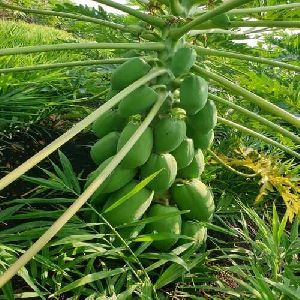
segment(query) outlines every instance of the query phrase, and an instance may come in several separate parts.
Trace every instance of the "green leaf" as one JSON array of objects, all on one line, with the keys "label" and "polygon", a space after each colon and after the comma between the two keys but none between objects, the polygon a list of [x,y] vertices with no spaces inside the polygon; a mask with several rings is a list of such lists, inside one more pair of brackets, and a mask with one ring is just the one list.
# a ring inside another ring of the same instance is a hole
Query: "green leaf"
[{"label": "green leaf", "polygon": [[137,193],[142,189],[158,175],[162,170],[162,169],[149,176],[139,183],[128,193],[115,202],[104,211],[104,213],[106,213],[114,209],[125,202],[126,201],[131,197]]},{"label": "green leaf", "polygon": [[87,275],[77,280],[76,280],[62,288],[57,291],[52,296],[56,296],[61,294],[65,292],[67,292],[84,285],[103,279],[119,274],[120,274],[126,271],[126,268],[118,268],[113,270],[107,271],[102,271],[95,273]]},{"label": "green leaf", "polygon": [[79,195],[81,191],[79,182],[71,164],[67,157],[59,150],[58,151],[59,155],[61,164],[62,164],[63,170],[70,183],[70,186],[72,186],[75,192]]},{"label": "green leaf", "polygon": [[0,212],[0,222],[4,222],[4,221],[9,219],[14,213],[21,209],[24,205],[22,204],[20,205],[18,205],[10,207],[1,211]]}]

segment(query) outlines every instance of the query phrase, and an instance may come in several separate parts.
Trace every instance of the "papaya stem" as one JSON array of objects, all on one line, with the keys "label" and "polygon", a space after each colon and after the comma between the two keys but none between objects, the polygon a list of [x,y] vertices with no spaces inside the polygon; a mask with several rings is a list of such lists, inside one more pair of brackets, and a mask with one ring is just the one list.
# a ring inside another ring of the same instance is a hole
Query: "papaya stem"
[{"label": "papaya stem", "polygon": [[0,180],[0,190],[1,190],[20,177],[26,172],[36,165],[45,158],[55,151],[64,144],[96,120],[97,118],[120,102],[123,98],[136,89],[144,84],[161,75],[168,72],[166,69],[155,69],[126,88],[113,97],[89,115],[75,125],[65,133],[56,139],[51,143],[36,154],[30,158],[18,167]]},{"label": "papaya stem", "polygon": [[151,25],[162,28],[166,25],[166,22],[164,21],[160,18],[152,16],[148,14],[143,13],[136,9],[131,8],[125,5],[109,0],[93,0],[96,2],[112,7],[116,9],[127,13]]},{"label": "papaya stem", "polygon": [[259,62],[257,63],[267,64],[272,66],[285,68],[293,71],[300,72],[300,68],[299,66],[293,65],[286,63],[269,59],[265,58],[250,56],[252,55],[247,55],[231,52],[212,49],[205,48],[197,46],[191,45],[191,47],[195,49],[199,54],[201,54],[220,57],[225,57],[243,60],[248,61]]},{"label": "papaya stem", "polygon": [[241,172],[230,166],[224,161],[215,153],[212,150],[208,149],[208,153],[218,162],[227,169],[236,174],[240,176],[249,178],[253,178],[259,175],[260,174],[256,173],[249,174]]},{"label": "papaya stem", "polygon": [[110,59],[94,60],[74,61],[72,62],[68,62],[49,64],[43,64],[31,66],[8,68],[0,69],[0,74],[15,72],[20,72],[38,70],[44,70],[60,68],[69,67],[83,66],[111,64],[121,64],[127,61],[129,59],[127,58],[118,58],[114,59]]},{"label": "papaya stem", "polygon": [[234,9],[229,12],[227,13],[231,15],[243,14],[256,13],[271,11],[275,11],[287,9],[300,8],[300,3],[291,3],[287,4],[282,4],[271,6],[263,6],[250,8],[238,9]]},{"label": "papaya stem", "polygon": [[170,34],[172,38],[177,39],[179,38],[192,29],[201,24],[213,18],[234,8],[240,6],[249,2],[251,2],[251,0],[229,0],[215,8],[215,9],[208,11],[191,21],[182,26],[182,27],[171,30]]},{"label": "papaya stem", "polygon": [[220,103],[224,104],[249,117],[256,120],[262,124],[263,124],[282,134],[284,136],[289,138],[295,142],[299,144],[300,144],[300,137],[296,135],[282,127],[270,121],[256,113],[250,111],[242,107],[222,98],[209,93],[209,97],[210,99]]},{"label": "papaya stem", "polygon": [[300,159],[300,154],[285,146],[277,142],[272,139],[267,137],[262,134],[258,133],[253,130],[236,123],[228,120],[224,118],[218,116],[218,121],[225,124],[226,125],[232,127],[245,133],[261,140],[267,143],[268,144],[272,145],[297,158]]},{"label": "papaya stem", "polygon": [[37,9],[32,9],[6,3],[7,2],[0,1],[0,6],[13,10],[20,11],[27,13],[29,13],[50,16],[56,16],[61,17],[78,20],[79,21],[83,21],[97,24],[125,32],[137,33],[141,33],[143,30],[143,28],[136,26],[132,27],[119,24],[100,19],[95,18],[87,16],[69,13]]},{"label": "papaya stem", "polygon": [[[259,13],[271,11],[276,11],[288,9],[298,8],[300,7],[300,3],[291,3],[287,4],[282,4],[270,6],[264,6],[248,8],[234,9],[230,11],[228,11],[227,15],[237,15],[244,14]],[[202,9],[198,11],[194,14],[197,15],[202,14],[208,11],[209,10],[204,10]]]},{"label": "papaya stem", "polygon": [[235,27],[266,27],[270,28],[274,27],[281,28],[300,28],[300,21],[272,21],[265,20],[261,21],[231,21],[228,27],[234,28]]},{"label": "papaya stem", "polygon": [[193,68],[198,74],[209,78],[230,90],[254,103],[269,113],[279,117],[288,122],[296,127],[300,128],[300,120],[292,114],[279,107],[259,96],[245,89],[223,77],[217,74],[196,65]]},{"label": "papaya stem", "polygon": [[87,43],[68,43],[49,45],[42,45],[34,46],[18,47],[12,48],[0,49],[0,56],[9,55],[24,54],[42,52],[56,51],[65,50],[69,50],[92,49],[126,49],[153,50],[157,50],[157,51],[165,49],[165,44],[156,42],[138,43],[103,43],[89,42]]},{"label": "papaya stem", "polygon": [[[165,99],[165,93],[160,93],[159,98],[137,130],[115,156],[114,158],[88,187],[75,201],[47,230],[42,236],[3,273],[0,278],[0,288],[6,283],[26,264],[41,250],[78,211],[88,200],[105,180],[106,180],[134,145],[155,117]],[[156,77],[166,71],[161,69],[151,73],[152,77],[155,73]]]}]

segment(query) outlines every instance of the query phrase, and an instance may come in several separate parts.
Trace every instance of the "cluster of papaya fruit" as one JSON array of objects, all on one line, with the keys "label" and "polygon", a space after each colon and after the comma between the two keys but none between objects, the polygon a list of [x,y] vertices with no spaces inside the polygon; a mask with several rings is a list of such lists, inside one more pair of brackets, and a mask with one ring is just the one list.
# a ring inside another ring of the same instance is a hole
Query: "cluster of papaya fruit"
[{"label": "cluster of papaya fruit", "polygon": [[[99,139],[90,149],[91,158],[99,167],[87,177],[87,187],[107,165],[118,151],[122,148],[138,128],[142,119],[158,99],[159,95],[157,89],[163,81],[170,93],[160,111],[119,165],[91,198],[92,203],[114,227],[119,226],[147,217],[167,216],[144,226],[123,228],[118,232],[125,238],[135,238],[139,233],[152,234],[165,238],[154,239],[152,246],[161,251],[167,251],[175,245],[189,242],[188,237],[200,246],[205,243],[206,235],[206,229],[199,222],[207,222],[211,220],[215,208],[212,191],[200,180],[205,165],[203,152],[209,147],[213,140],[216,121],[216,108],[213,102],[208,99],[208,85],[204,79],[189,72],[196,60],[196,55],[193,49],[186,47],[181,47],[175,51],[168,61],[168,66],[172,79],[168,84],[164,78],[157,78],[157,81],[140,87],[121,100],[117,109],[106,112],[95,121],[92,127],[93,132]],[[128,86],[149,72],[151,66],[140,57],[134,57],[117,67],[112,76],[110,97]],[[106,209],[135,188],[137,184],[157,171],[161,171],[152,181],[128,199],[112,209]],[[184,214],[179,213],[184,210],[190,211]],[[180,85],[173,87],[176,80]],[[178,240],[179,235],[187,237],[182,237]]]}]

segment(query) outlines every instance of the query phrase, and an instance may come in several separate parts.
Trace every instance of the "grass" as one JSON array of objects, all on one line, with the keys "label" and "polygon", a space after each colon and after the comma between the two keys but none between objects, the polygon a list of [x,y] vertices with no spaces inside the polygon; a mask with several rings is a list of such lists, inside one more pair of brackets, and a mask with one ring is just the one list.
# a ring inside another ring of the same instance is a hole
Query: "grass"
[{"label": "grass", "polygon": [[[88,97],[96,95],[100,93],[106,88],[106,69],[99,69],[95,67],[83,68],[85,67],[79,67],[71,70],[66,69],[46,71],[36,71],[16,73],[0,74],[0,128],[10,130],[17,125],[22,126],[34,123],[60,111],[60,114],[66,114],[66,117],[76,118],[84,116],[89,110],[87,106],[88,101]],[[77,40],[69,33],[65,31],[42,25],[30,24],[20,21],[10,21],[0,20],[0,48],[4,48],[44,44],[52,44],[64,42],[73,42]],[[59,52],[1,57],[0,61],[2,68],[11,68],[19,66],[26,66],[39,64],[71,61],[88,59],[90,54],[76,51],[68,52],[61,51]],[[107,56],[106,52],[95,51],[94,55]]]}]

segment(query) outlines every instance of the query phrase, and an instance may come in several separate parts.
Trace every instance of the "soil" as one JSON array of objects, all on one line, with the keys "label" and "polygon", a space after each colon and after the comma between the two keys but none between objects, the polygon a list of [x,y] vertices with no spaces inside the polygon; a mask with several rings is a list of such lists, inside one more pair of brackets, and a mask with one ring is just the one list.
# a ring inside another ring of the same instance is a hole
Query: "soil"
[{"label": "soil", "polygon": [[[0,141],[0,178],[20,165],[66,131],[72,124],[61,120],[55,116],[50,116],[49,118],[39,123],[29,127],[25,130],[15,130],[11,133],[3,132]],[[88,146],[92,144],[96,140],[93,134],[89,132],[84,132],[79,134],[59,149],[69,158],[76,173],[84,172],[84,174],[94,169],[94,165],[89,156]],[[35,186],[19,178],[0,193],[0,198],[4,198],[7,200],[24,197]],[[58,156],[56,152],[41,162],[38,166],[44,168],[52,169],[50,161],[58,162]],[[32,176],[44,176],[42,171],[37,166],[25,174]]]}]

